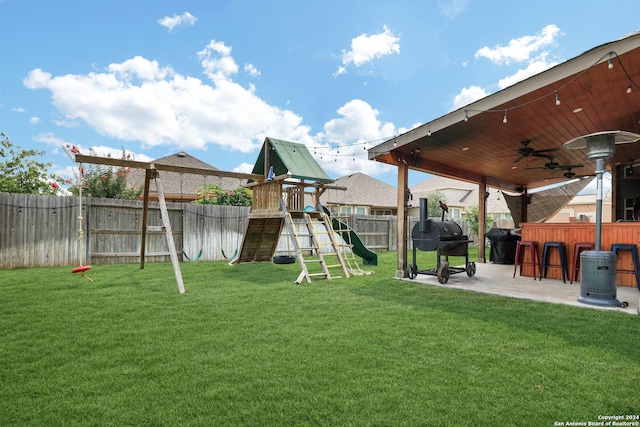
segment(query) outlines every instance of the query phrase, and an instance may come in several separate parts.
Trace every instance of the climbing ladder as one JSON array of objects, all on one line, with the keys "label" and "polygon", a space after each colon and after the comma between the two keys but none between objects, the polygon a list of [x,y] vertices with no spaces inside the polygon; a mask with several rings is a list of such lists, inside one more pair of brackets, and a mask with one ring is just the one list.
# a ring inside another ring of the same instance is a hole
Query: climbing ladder
[{"label": "climbing ladder", "polygon": [[342,237],[342,239],[338,239],[338,249],[341,254],[347,268],[351,275],[357,276],[364,275],[368,275],[372,274],[372,271],[366,271],[362,270],[357,261],[355,252],[353,251],[354,245],[351,240],[351,233],[349,233],[348,220],[349,216],[342,216],[344,217],[336,216],[337,217],[332,216],[331,219],[336,219],[336,221],[332,221],[332,229]]},{"label": "climbing ladder", "polygon": [[340,253],[337,240],[326,214],[319,212],[289,212],[283,204],[283,210],[285,214],[285,224],[292,240],[295,252],[302,270],[296,281],[299,285],[304,278],[308,283],[312,283],[312,277],[321,277],[327,279],[342,277],[349,278],[349,272]]}]

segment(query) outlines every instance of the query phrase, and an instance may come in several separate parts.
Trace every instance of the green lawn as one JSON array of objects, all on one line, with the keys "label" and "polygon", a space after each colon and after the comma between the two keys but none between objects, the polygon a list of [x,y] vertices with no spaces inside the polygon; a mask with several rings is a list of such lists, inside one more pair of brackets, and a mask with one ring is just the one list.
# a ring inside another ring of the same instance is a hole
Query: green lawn
[{"label": "green lawn", "polygon": [[179,296],[170,264],[147,264],[143,271],[136,265],[95,266],[90,272],[94,285],[71,273],[69,268],[2,270],[0,305],[0,425],[83,426],[87,425],[140,426],[208,426],[229,425],[266,426],[341,425],[416,426],[554,426],[554,422],[598,421],[598,415],[627,415],[640,414],[640,317],[621,313],[511,299],[394,280],[396,253],[381,253],[373,275],[294,285],[299,266],[266,264],[230,266],[226,263],[182,263],[186,293]]}]

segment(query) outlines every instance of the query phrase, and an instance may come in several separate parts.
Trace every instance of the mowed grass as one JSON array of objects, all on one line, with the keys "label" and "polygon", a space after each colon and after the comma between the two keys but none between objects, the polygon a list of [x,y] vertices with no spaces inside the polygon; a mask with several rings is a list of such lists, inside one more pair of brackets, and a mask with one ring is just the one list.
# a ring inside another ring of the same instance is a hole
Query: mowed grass
[{"label": "mowed grass", "polygon": [[[147,264],[143,271],[136,265],[94,266],[90,272],[94,285],[71,273],[69,268],[23,269],[0,272],[0,425],[84,426],[89,425],[138,426],[213,426],[217,425],[282,426],[402,425],[549,426],[556,422],[597,420],[598,415],[640,414],[640,317],[627,314],[504,298],[395,280],[396,253],[379,253],[380,261],[372,275],[295,285],[299,265],[258,264],[230,266],[225,262],[181,264],[187,294],[179,295],[171,264]],[[421,253],[421,264],[430,264],[429,253]]]}]

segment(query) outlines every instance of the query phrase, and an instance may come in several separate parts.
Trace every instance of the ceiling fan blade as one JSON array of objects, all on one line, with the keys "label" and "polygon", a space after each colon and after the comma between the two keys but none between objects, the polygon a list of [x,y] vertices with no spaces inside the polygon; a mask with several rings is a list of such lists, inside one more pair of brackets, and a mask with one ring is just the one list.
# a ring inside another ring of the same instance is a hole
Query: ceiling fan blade
[{"label": "ceiling fan blade", "polygon": [[524,156],[521,155],[521,156],[514,160],[514,163],[518,163],[519,161],[523,159]]},{"label": "ceiling fan blade", "polygon": [[535,150],[535,153],[544,153],[549,152],[556,151],[559,149],[557,148],[548,148],[550,149],[545,149]]},{"label": "ceiling fan blade", "polygon": [[540,157],[544,158],[551,159],[554,157],[549,154],[547,154],[539,152],[535,152],[531,153],[531,156]]}]

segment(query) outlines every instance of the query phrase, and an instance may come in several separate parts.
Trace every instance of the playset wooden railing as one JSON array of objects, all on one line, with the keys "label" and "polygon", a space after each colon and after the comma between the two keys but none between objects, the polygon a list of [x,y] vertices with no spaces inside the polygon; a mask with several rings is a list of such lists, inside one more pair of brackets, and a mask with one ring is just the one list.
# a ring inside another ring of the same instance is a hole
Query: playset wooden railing
[{"label": "playset wooden railing", "polygon": [[269,214],[280,212],[280,200],[282,199],[283,183],[281,180],[275,180],[271,181],[266,181],[249,185],[253,193],[252,209],[252,213]]},{"label": "playset wooden railing", "polygon": [[282,213],[282,209],[281,200],[284,200],[287,211],[303,211],[305,207],[305,187],[316,185],[286,181],[285,178],[276,178],[272,180],[249,184],[248,186],[253,191],[252,214],[264,216],[264,215],[277,214]]}]

